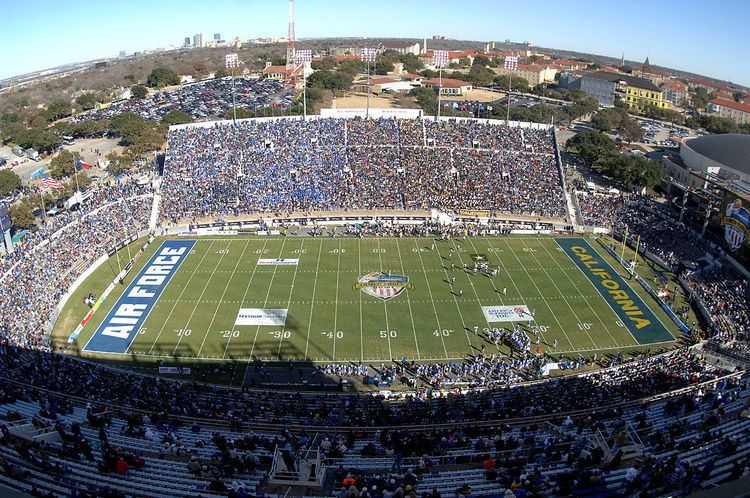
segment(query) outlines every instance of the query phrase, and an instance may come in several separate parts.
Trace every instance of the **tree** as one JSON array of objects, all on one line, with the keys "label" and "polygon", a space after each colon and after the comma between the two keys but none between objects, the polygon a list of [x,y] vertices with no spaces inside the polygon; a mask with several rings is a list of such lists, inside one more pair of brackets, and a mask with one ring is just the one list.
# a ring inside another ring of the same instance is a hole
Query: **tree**
[{"label": "tree", "polygon": [[138,99],[142,99],[148,94],[148,90],[147,89],[144,85],[136,84],[131,87],[131,98]]},{"label": "tree", "polygon": [[9,211],[13,225],[20,228],[28,228],[32,226],[36,223],[36,218],[33,213],[33,206],[28,202],[20,202],[12,205]]},{"label": "tree", "polygon": [[741,102],[745,99],[747,95],[744,92],[740,91],[736,91],[733,93],[733,97],[736,102]]},{"label": "tree", "polygon": [[708,132],[716,134],[739,133],[740,129],[736,123],[732,119],[713,116],[709,116],[705,122],[705,127]]},{"label": "tree", "polygon": [[661,163],[650,160],[642,156],[629,155],[613,152],[601,156],[594,162],[593,167],[604,174],[610,176],[617,182],[630,188],[653,188],[661,179],[665,174],[665,168]]},{"label": "tree", "polygon": [[357,60],[345,60],[340,63],[338,70],[348,74],[353,77],[358,74],[366,70],[364,62]]},{"label": "tree", "polygon": [[76,156],[68,150],[62,150],[59,154],[52,159],[50,163],[50,173],[53,178],[60,179],[67,177],[75,173],[75,164]]},{"label": "tree", "polygon": [[193,122],[193,118],[188,114],[184,112],[177,110],[172,110],[164,115],[161,120],[162,123],[169,126],[170,125],[189,123]]},{"label": "tree", "polygon": [[614,108],[603,108],[596,112],[592,118],[592,126],[597,130],[606,133],[608,133],[619,127],[623,119],[623,116],[627,114],[620,109]]},{"label": "tree", "polygon": [[702,109],[706,107],[710,99],[708,92],[705,87],[697,87],[693,96],[692,95],[692,100],[693,106],[697,109]]},{"label": "tree", "polygon": [[219,79],[224,78],[228,76],[229,76],[229,74],[224,66],[221,66],[214,72],[215,74],[214,78]]},{"label": "tree", "polygon": [[[513,91],[522,92],[527,92],[529,89],[529,85],[528,81],[524,78],[520,77],[512,77],[510,79]],[[508,75],[497,75],[493,80],[493,84],[500,89],[507,89],[509,84],[509,79]]]},{"label": "tree", "polygon": [[55,121],[64,117],[70,116],[72,113],[72,107],[70,103],[64,100],[56,100],[49,104],[49,105],[42,115],[49,121]]},{"label": "tree", "polygon": [[14,192],[21,186],[21,180],[19,176],[15,173],[9,170],[0,170],[0,197],[5,197]]},{"label": "tree", "polygon": [[76,98],[76,103],[84,110],[89,110],[93,109],[96,105],[97,100],[95,94],[92,92],[87,92],[80,95]]},{"label": "tree", "polygon": [[420,58],[414,54],[409,53],[400,55],[399,60],[403,64],[406,71],[410,73],[416,73],[425,67]]},{"label": "tree", "polygon": [[644,138],[644,130],[635,120],[626,115],[622,120],[617,129],[621,138],[629,143],[634,142],[642,142]]},{"label": "tree", "polygon": [[147,79],[147,85],[150,87],[160,87],[170,85],[176,85],[180,83],[180,78],[173,70],[162,67],[157,67],[152,70]]},{"label": "tree", "polygon": [[319,61],[313,61],[311,64],[312,69],[319,70],[333,70],[336,66],[336,59],[333,57],[326,57]]},{"label": "tree", "polygon": [[383,75],[394,71],[395,67],[394,68],[394,63],[386,59],[382,58],[378,58],[375,65],[375,70],[376,74]]},{"label": "tree", "polygon": [[437,92],[433,89],[422,87],[415,87],[410,93],[415,99],[424,112],[429,115],[433,115],[436,114],[437,108]]},{"label": "tree", "polygon": [[475,86],[480,86],[485,87],[491,85],[493,81],[494,73],[492,70],[483,65],[474,64],[471,68],[468,75],[468,80]]},{"label": "tree", "polygon": [[599,157],[616,152],[617,148],[612,140],[606,135],[597,131],[592,130],[580,133],[570,138],[566,143],[566,148],[577,156],[588,166],[592,166]]}]

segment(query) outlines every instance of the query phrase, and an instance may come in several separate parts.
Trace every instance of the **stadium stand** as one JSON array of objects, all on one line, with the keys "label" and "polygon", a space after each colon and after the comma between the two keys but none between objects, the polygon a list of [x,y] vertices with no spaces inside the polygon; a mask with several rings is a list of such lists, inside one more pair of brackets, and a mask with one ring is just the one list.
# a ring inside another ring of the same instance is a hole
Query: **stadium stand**
[{"label": "stadium stand", "polygon": [[[128,182],[97,186],[81,208],[49,219],[45,226],[28,234],[18,251],[0,263],[0,483],[36,496],[123,497],[283,496],[284,492],[268,485],[267,475],[274,464],[293,471],[309,449],[320,449],[329,472],[323,496],[384,498],[458,496],[658,496],[691,493],[750,475],[750,379],[734,360],[748,357],[748,286],[742,275],[721,257],[685,278],[713,324],[709,343],[722,362],[696,348],[683,348],[626,361],[615,357],[600,369],[549,380],[524,382],[533,365],[483,357],[464,364],[381,365],[381,376],[433,380],[432,385],[396,395],[295,392],[230,388],[195,382],[183,382],[123,371],[50,351],[44,333],[59,299],[88,265],[134,234],[148,233],[155,192],[152,186]],[[535,216],[565,217],[564,199],[549,132],[463,121],[320,119],[316,120],[242,121],[237,135],[229,125],[177,128],[170,131],[162,215],[166,222],[277,210],[437,207],[441,209],[478,208]],[[654,254],[672,264],[683,258],[699,259],[711,253],[711,248],[664,222],[671,214],[649,199],[630,195],[616,200],[579,195],[580,210],[589,225],[630,230]],[[477,381],[463,391],[437,381],[446,376]],[[360,367],[333,365],[325,368],[342,375],[364,375]],[[412,234],[433,235],[434,226],[410,227]],[[376,235],[370,231],[346,229],[358,236]]]}]

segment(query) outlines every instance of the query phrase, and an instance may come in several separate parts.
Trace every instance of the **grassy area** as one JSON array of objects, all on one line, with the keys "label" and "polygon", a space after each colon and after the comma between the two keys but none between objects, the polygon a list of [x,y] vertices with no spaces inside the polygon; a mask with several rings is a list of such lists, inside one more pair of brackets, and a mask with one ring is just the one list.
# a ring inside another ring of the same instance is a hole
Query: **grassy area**
[{"label": "grassy area", "polygon": [[[155,363],[193,365],[200,361],[224,361],[244,366],[250,359],[320,362],[363,362],[375,365],[404,357],[421,361],[458,360],[486,348],[485,353],[498,352],[483,336],[487,326],[510,327],[511,322],[487,323],[481,306],[528,306],[541,333],[540,351],[557,356],[652,349],[669,346],[669,342],[637,339],[585,274],[552,237],[519,236],[515,237],[483,237],[444,241],[422,238],[373,238],[243,237],[200,239],[163,292],[124,356],[93,355],[114,362],[128,361],[137,368],[153,371]],[[66,338],[89,309],[83,302],[89,291],[99,295],[118,272],[117,258],[112,258],[80,286],[63,311],[52,335],[59,346],[66,346]],[[111,294],[67,351],[83,355],[82,349],[107,316],[130,281],[135,278],[164,239],[154,241],[122,284]],[[361,277],[372,272],[406,276],[411,286],[386,301],[369,295],[355,286]],[[235,325],[240,308],[288,309],[284,325]],[[655,302],[634,280],[630,285],[668,331],[677,338],[677,329]],[[463,264],[472,265],[473,255],[481,255],[500,273],[495,277],[463,270]],[[259,258],[296,258],[300,263],[288,266],[257,265]],[[588,238],[591,247],[617,271],[625,274],[595,241]],[[230,380],[242,375],[236,368],[218,373]],[[501,346],[500,352],[509,353],[508,347]]]}]

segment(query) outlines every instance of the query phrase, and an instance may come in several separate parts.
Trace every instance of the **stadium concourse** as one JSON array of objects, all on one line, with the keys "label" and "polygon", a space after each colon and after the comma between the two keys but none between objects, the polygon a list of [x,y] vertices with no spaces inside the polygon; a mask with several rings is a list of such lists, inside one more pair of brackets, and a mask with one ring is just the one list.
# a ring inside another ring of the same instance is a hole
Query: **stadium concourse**
[{"label": "stadium concourse", "polygon": [[[0,355],[0,483],[36,496],[231,496],[283,496],[288,487],[274,487],[272,477],[302,475],[310,452],[319,451],[328,474],[315,495],[343,497],[534,496],[660,496],[691,493],[750,476],[750,381],[743,367],[748,364],[747,282],[728,265],[708,266],[685,278],[711,322],[704,343],[659,354],[644,354],[596,371],[528,383],[510,379],[496,387],[459,391],[427,387],[397,394],[289,392],[249,388],[237,389],[131,373],[52,351],[46,334],[61,298],[82,272],[124,240],[158,230],[155,209],[161,196],[164,223],[270,211],[391,208],[483,209],[517,216],[566,218],[565,195],[555,160],[554,141],[549,131],[512,128],[475,121],[320,119],[306,124],[297,120],[244,122],[241,136],[225,125],[172,129],[164,179],[143,185],[130,180],[94,187],[93,195],[80,209],[52,219],[25,237],[25,243],[0,263],[0,313],[3,318]],[[708,254],[712,247],[658,224],[671,215],[648,198],[628,197],[615,202],[579,197],[580,214],[595,225],[618,230],[625,222],[666,265],[683,254]],[[397,377],[435,376],[434,367],[396,369]],[[465,375],[496,375],[480,369]],[[379,235],[375,229],[357,235]]]}]

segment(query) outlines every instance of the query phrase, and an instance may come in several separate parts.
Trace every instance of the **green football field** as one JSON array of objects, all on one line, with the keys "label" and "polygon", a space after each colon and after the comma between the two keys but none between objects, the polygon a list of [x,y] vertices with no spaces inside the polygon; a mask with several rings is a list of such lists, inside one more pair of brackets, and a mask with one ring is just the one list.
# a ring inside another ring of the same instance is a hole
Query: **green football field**
[{"label": "green football field", "polygon": [[[516,322],[528,330],[538,326],[541,344],[531,346],[550,353],[570,353],[631,348],[651,344],[665,345],[678,335],[676,326],[636,282],[614,274],[622,272],[594,239],[526,236],[502,237],[472,237],[447,241],[427,238],[240,237],[198,239],[144,320],[126,352],[132,357],[169,357],[236,360],[303,360],[317,362],[383,362],[404,358],[426,361],[456,360],[478,352],[484,344],[486,353],[498,351],[485,337],[487,327],[512,328]],[[55,336],[61,343],[86,312],[76,298],[91,291],[97,296],[111,279],[114,257],[82,285],[69,303],[55,327]],[[80,351],[98,329],[123,292],[157,250],[164,239],[157,239],[82,331],[74,347]],[[279,325],[238,325],[240,310],[286,310],[286,319]],[[362,283],[360,279],[375,272],[403,278],[387,300],[372,295],[386,285]],[[529,312],[521,321],[489,322],[483,307],[502,307],[506,310],[520,310],[524,305]],[[604,285],[619,286],[620,295],[632,300],[615,302],[600,284],[604,275],[612,276]],[[604,271],[575,259],[582,252],[609,266]],[[297,264],[260,264],[258,260],[297,259]],[[485,261],[489,271],[472,272],[473,261]],[[645,320],[632,315],[651,314],[650,324],[638,330]]]}]

